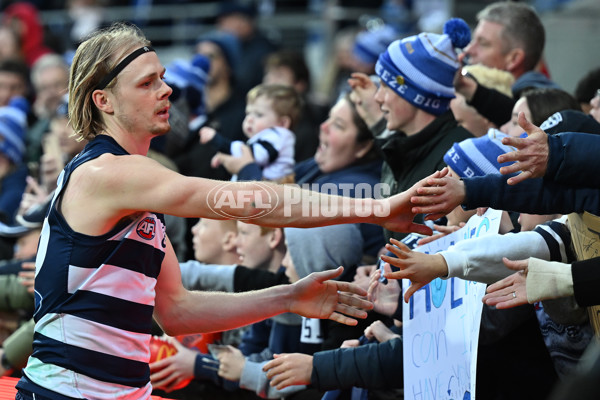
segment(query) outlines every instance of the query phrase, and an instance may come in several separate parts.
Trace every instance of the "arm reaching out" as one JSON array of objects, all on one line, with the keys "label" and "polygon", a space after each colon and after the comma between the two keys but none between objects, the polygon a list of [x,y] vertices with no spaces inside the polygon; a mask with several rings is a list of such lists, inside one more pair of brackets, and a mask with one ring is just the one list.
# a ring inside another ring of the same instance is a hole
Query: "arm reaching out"
[{"label": "arm reaching out", "polygon": [[451,226],[443,225],[438,225],[434,224],[433,228],[439,232],[427,237],[422,238],[417,241],[417,246],[421,246],[434,241],[438,239],[454,232],[465,226],[465,222],[460,222],[459,225],[449,225]]},{"label": "arm reaching out", "polygon": [[357,284],[357,285],[366,290],[368,290],[371,283],[372,276],[373,272],[377,270],[377,265],[369,265],[367,266],[363,266],[357,267],[355,275],[353,279],[353,283]]},{"label": "arm reaching out", "polygon": [[503,260],[506,267],[517,272],[510,276],[488,287],[488,293],[483,299],[488,305],[495,305],[499,308],[507,308],[529,303],[572,296],[575,294],[573,272],[573,265],[563,263],[544,260],[534,257],[523,260],[511,261],[505,258]]},{"label": "arm reaching out", "polygon": [[[401,288],[399,282],[395,280],[389,281],[387,285],[382,284],[379,279],[381,273],[380,269],[376,269],[371,276],[371,280],[368,292],[368,298],[373,302],[375,311],[383,315],[392,316],[396,313],[398,306],[398,300],[401,294]],[[388,263],[384,264],[384,272],[389,273],[392,271]]]},{"label": "arm reaching out", "polygon": [[381,256],[382,260],[401,269],[400,271],[385,273],[387,279],[411,279],[411,285],[403,297],[406,303],[414,293],[434,279],[448,274],[448,269],[445,259],[439,254],[428,254],[412,251],[404,244],[392,238],[390,240],[391,244],[387,244],[386,248],[395,254],[399,258],[390,257],[385,255]]},{"label": "arm reaching out", "polygon": [[449,213],[466,199],[466,192],[463,181],[448,175],[448,167],[443,169],[420,181],[411,188],[410,193],[416,193],[411,196],[410,200],[413,206],[411,211],[415,214],[428,214],[424,220],[436,220]]},{"label": "arm reaching out", "polygon": [[501,309],[510,308],[526,304],[528,303],[527,298],[526,284],[528,260],[523,260],[513,261],[503,257],[503,262],[507,268],[517,271],[515,274],[511,275],[506,278],[495,283],[487,288],[487,293],[482,299],[485,304]]},{"label": "arm reaching out", "polygon": [[271,380],[270,385],[279,390],[292,385],[307,385],[311,383],[312,366],[313,356],[299,353],[293,353],[291,354],[275,354],[273,359],[263,366],[263,371],[267,372],[267,378]]},{"label": "arm reaching out", "polygon": [[154,317],[164,331],[171,336],[195,332],[221,331],[250,324],[286,312],[296,313],[309,318],[329,319],[343,324],[357,325],[357,318],[366,318],[368,310],[372,309],[372,303],[362,298],[367,295],[366,291],[349,282],[334,281],[343,271],[342,266],[336,269],[313,273],[292,284],[275,286],[264,289],[240,293],[207,292],[203,291],[186,291],[182,285],[179,265],[173,252],[169,251],[163,262],[162,268],[156,284],[156,296]]},{"label": "arm reaching out", "polygon": [[380,320],[375,320],[370,326],[365,329],[364,334],[367,339],[371,340],[375,339],[380,343],[382,343],[395,338],[400,338],[401,336],[395,333],[387,326]]},{"label": "arm reaching out", "polygon": [[539,178],[545,175],[548,163],[549,155],[549,147],[547,134],[541,129],[527,120],[523,112],[520,112],[518,118],[519,125],[527,132],[528,138],[509,137],[503,138],[502,143],[510,146],[517,147],[516,151],[503,154],[498,157],[498,162],[502,163],[514,161],[516,163],[501,168],[500,172],[505,175],[520,172],[519,174],[506,180],[509,185],[513,185],[530,178]]},{"label": "arm reaching out", "polygon": [[367,314],[365,310],[373,309],[372,303],[356,296],[367,296],[367,291],[352,283],[332,280],[340,274],[343,269],[339,269],[313,273],[294,284],[293,302],[290,306],[289,311],[310,318],[328,319],[348,325],[357,325],[356,318],[365,318]]},{"label": "arm reaching out", "polygon": [[235,382],[240,380],[246,359],[239,349],[229,345],[218,353],[217,357],[219,361],[219,369],[218,373],[220,377]]}]

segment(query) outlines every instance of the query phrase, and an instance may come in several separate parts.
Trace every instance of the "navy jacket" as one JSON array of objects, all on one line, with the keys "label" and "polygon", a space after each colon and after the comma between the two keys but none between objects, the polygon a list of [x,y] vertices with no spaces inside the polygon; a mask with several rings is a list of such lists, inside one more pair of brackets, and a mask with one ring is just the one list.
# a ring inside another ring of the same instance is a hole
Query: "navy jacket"
[{"label": "navy jacket", "polygon": [[600,188],[600,177],[597,172],[600,168],[600,159],[597,154],[600,154],[600,136],[587,133],[566,132],[548,136],[549,154],[547,169],[544,179],[553,181],[564,184]]},{"label": "navy jacket", "polygon": [[503,210],[535,214],[550,214],[554,213],[567,214],[573,212],[581,213],[587,211],[595,215],[600,215],[600,190],[594,187],[576,187],[558,183],[540,178],[527,180],[516,185],[509,185],[505,182],[509,177],[501,175],[488,175],[486,176],[462,179],[465,185],[466,195],[463,205],[465,209],[473,209],[487,206]]},{"label": "navy jacket", "polygon": [[314,353],[313,370],[311,377],[311,385],[320,390],[347,389],[354,387],[360,387],[372,389],[403,388],[403,346],[401,337],[382,343],[372,343],[353,348],[342,348]]}]

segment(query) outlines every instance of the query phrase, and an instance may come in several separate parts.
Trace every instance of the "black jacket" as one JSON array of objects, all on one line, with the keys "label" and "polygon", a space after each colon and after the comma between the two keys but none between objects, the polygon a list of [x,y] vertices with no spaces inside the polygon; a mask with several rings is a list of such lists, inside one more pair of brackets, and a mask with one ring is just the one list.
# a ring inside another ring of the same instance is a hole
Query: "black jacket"
[{"label": "black jacket", "polygon": [[[385,159],[382,169],[382,182],[389,185],[391,190],[390,196],[405,191],[422,179],[441,169],[446,165],[443,159],[444,154],[451,148],[454,143],[473,137],[468,131],[458,125],[451,111],[447,112],[441,115],[419,132],[408,137],[399,131],[385,138],[376,138],[375,143]],[[393,237],[400,240],[407,234],[385,231],[386,241]],[[422,216],[418,216],[416,221],[422,223]]]}]

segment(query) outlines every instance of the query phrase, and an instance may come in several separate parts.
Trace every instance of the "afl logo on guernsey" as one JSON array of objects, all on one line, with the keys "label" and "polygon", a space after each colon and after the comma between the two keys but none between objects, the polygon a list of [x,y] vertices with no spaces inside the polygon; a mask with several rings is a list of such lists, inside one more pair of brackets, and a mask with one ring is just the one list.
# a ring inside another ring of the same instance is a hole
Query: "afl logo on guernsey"
[{"label": "afl logo on guernsey", "polygon": [[156,229],[156,222],[154,218],[149,217],[145,217],[138,225],[136,229],[138,235],[144,239],[149,240],[153,239],[155,235]]}]

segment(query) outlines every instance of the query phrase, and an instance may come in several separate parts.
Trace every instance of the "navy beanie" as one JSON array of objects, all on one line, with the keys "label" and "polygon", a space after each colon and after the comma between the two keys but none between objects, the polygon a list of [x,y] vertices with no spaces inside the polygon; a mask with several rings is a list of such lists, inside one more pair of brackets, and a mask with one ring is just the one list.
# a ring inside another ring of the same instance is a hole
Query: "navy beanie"
[{"label": "navy beanie", "polygon": [[238,68],[238,65],[241,54],[241,46],[237,37],[230,33],[222,31],[211,31],[200,36],[196,42],[199,43],[206,41],[213,43],[219,47],[225,58],[229,66],[234,70]]}]

